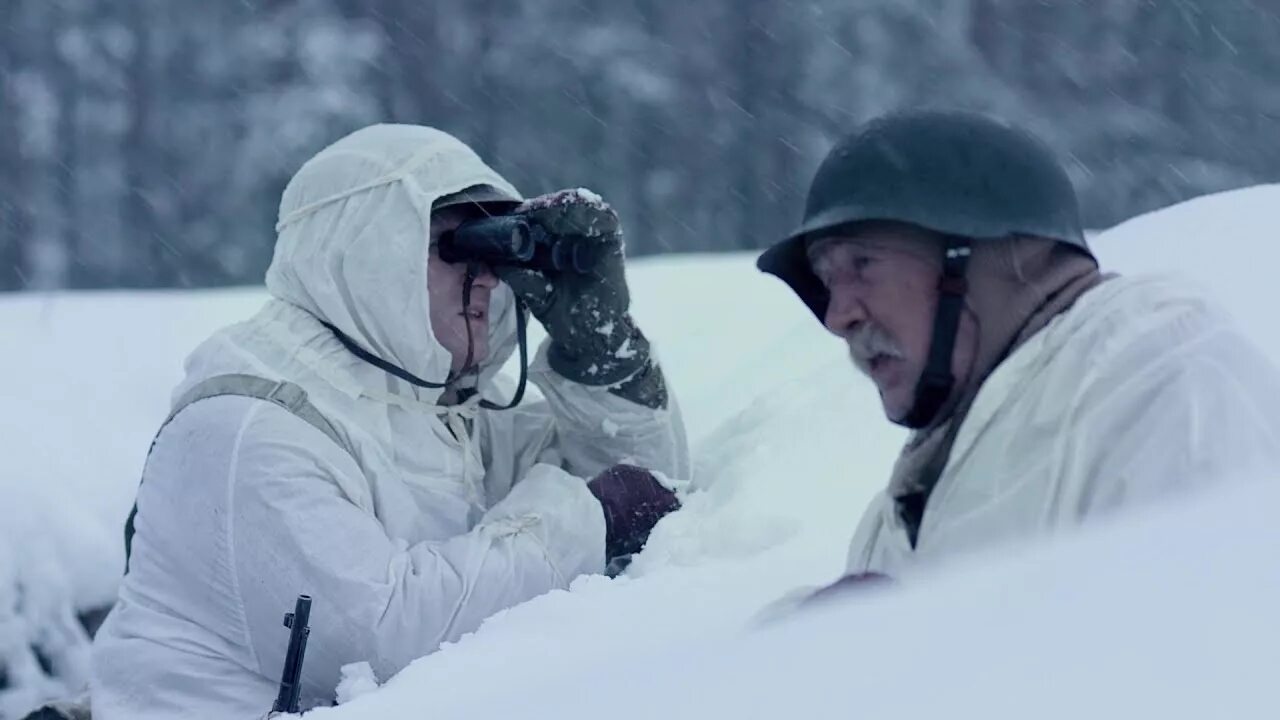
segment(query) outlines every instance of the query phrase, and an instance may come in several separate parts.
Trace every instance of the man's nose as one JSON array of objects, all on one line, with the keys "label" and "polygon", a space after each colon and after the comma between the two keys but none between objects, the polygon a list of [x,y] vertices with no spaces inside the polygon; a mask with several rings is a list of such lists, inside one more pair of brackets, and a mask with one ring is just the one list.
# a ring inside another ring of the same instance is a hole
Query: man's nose
[{"label": "man's nose", "polygon": [[838,285],[830,290],[828,304],[824,319],[824,326],[835,335],[843,337],[853,325],[863,322],[867,319],[866,309],[858,295],[845,285]]},{"label": "man's nose", "polygon": [[497,286],[499,280],[490,265],[486,263],[473,263],[471,270],[473,277],[473,286],[478,287],[484,287],[491,290]]}]

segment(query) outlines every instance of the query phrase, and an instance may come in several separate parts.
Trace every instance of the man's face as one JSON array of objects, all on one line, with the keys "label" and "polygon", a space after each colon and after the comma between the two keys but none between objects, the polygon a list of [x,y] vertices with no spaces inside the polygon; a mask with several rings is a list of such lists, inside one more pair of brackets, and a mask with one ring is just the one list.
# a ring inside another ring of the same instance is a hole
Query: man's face
[{"label": "man's face", "polygon": [[[831,295],[824,322],[828,330],[846,341],[854,365],[877,385],[887,417],[895,422],[904,420],[914,404],[916,385],[927,362],[932,336],[942,252],[942,242],[926,230],[911,226],[875,224],[844,235],[814,241],[808,253],[815,273]],[[963,316],[952,361],[958,384],[964,380],[961,369],[970,367],[977,327],[967,312]]]},{"label": "man's face", "polygon": [[470,325],[472,364],[477,366],[488,357],[489,309],[492,290],[497,286],[498,280],[489,267],[482,264],[474,265],[478,272],[472,283],[469,307],[463,308],[463,291],[467,270],[467,263],[448,263],[440,259],[437,246],[439,237],[477,214],[464,207],[444,208],[432,214],[427,280],[430,306],[430,324],[436,338],[452,357],[451,370],[456,372],[462,369],[468,353],[468,321]]}]

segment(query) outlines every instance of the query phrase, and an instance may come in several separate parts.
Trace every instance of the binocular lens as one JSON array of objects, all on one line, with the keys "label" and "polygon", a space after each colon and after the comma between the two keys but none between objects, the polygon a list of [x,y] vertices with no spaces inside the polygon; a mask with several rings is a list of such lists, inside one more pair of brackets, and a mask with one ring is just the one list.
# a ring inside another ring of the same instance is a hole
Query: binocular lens
[{"label": "binocular lens", "polygon": [[507,249],[509,256],[524,262],[531,260],[535,253],[536,245],[528,223],[522,219],[517,219],[518,221],[511,224],[510,231],[508,237],[509,245]]},{"label": "binocular lens", "polygon": [[580,241],[575,238],[554,238],[522,216],[510,215],[489,217],[463,223],[454,230],[441,235],[438,247],[440,258],[446,262],[482,262],[490,265],[521,266],[545,271],[587,273],[598,259],[590,241]]},{"label": "binocular lens", "polygon": [[536,244],[527,219],[517,216],[496,216],[465,222],[453,231],[444,234],[440,239],[439,250],[441,259],[447,262],[479,261],[497,265],[514,265],[527,264],[534,256]]}]

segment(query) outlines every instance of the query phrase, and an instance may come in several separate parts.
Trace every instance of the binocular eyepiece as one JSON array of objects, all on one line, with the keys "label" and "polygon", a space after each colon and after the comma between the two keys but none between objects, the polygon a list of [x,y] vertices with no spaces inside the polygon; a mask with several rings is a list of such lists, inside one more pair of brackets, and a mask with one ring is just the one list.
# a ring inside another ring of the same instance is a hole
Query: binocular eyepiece
[{"label": "binocular eyepiece", "polygon": [[585,274],[596,264],[595,243],[585,239],[553,237],[540,226],[519,215],[503,215],[480,218],[462,223],[455,229],[441,235],[438,245],[440,259],[450,263],[477,261],[493,266],[500,265],[525,267],[536,270]]}]

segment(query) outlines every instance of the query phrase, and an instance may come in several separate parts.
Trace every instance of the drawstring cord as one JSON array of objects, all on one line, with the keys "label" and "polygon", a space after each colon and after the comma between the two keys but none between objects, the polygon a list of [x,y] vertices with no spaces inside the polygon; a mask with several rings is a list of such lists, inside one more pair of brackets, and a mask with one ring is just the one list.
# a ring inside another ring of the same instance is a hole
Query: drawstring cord
[{"label": "drawstring cord", "polygon": [[[401,368],[380,358],[361,347],[352,339],[335,326],[325,321],[321,321],[322,325],[332,332],[347,350],[363,361],[380,369],[416,387],[430,389],[446,389],[451,382],[436,383],[424,380]],[[516,407],[522,400],[526,390],[528,373],[527,310],[522,300],[515,298],[518,349],[521,369],[516,392],[511,401],[505,405],[499,405],[483,399],[478,402],[480,407],[492,410],[507,410]]]},{"label": "drawstring cord", "polygon": [[[473,441],[467,422],[474,421],[480,409],[507,410],[516,407],[522,400],[527,387],[528,372],[527,311],[522,299],[515,297],[515,305],[520,372],[517,389],[511,401],[505,405],[497,405],[475,393],[455,405],[432,405],[429,412],[444,416],[445,424],[462,447],[464,461],[463,474],[464,480],[475,494],[480,492],[471,476]],[[360,359],[416,387],[431,389],[445,389],[458,379],[452,372],[443,384],[424,380],[360,347],[354,340],[330,323],[321,320],[322,325],[332,332],[347,350]],[[469,262],[463,288],[463,312],[468,338],[468,350],[463,369],[469,368],[474,360],[474,338],[470,322],[469,307],[472,284],[478,273],[478,265]],[[477,497],[476,501],[483,505],[483,498]]]}]

